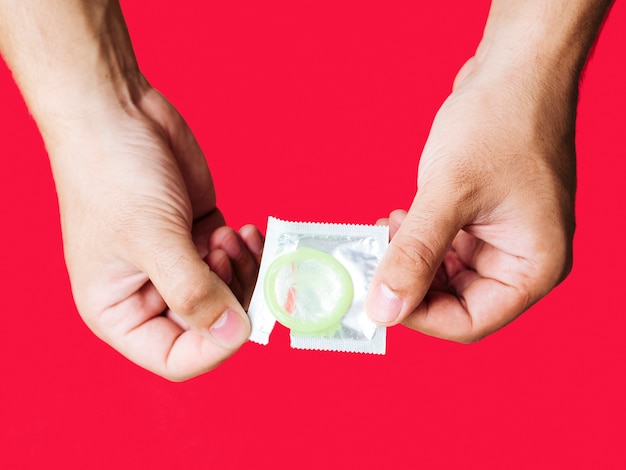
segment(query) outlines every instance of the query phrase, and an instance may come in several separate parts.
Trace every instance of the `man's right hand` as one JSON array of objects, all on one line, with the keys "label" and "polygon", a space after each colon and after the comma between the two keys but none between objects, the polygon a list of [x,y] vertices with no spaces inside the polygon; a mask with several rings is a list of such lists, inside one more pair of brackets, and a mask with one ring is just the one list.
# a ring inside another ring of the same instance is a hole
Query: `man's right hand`
[{"label": "man's right hand", "polygon": [[0,49],[11,70],[38,125],[48,149],[58,193],[67,266],[77,306],[88,326],[100,337],[137,364],[173,380],[182,380],[206,372],[230,356],[247,338],[251,327],[241,304],[250,295],[258,267],[262,238],[257,229],[247,226],[238,234],[224,226],[224,219],[217,208],[213,184],[204,156],[186,123],[170,103],[150,86],[139,71],[118,0],[5,1],[0,2]]},{"label": "man's right hand", "polygon": [[253,227],[247,227],[238,234],[224,226],[224,220],[216,205],[213,183],[204,156],[190,130],[171,104],[149,86],[139,99],[135,108],[113,109],[68,127],[66,135],[49,145],[58,190],[67,265],[77,306],[84,320],[97,335],[136,363],[172,380],[182,380],[210,370],[231,355],[249,337],[250,325],[244,310],[230,288],[215,272],[221,272],[241,296],[241,301],[247,302],[256,278],[262,242],[261,234]]}]

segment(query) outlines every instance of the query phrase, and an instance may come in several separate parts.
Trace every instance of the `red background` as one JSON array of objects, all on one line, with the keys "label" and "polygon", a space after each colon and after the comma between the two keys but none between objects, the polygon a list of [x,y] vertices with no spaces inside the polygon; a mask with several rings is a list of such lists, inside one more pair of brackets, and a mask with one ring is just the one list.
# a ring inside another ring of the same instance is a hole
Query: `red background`
[{"label": "red background", "polygon": [[[397,326],[389,331],[386,357],[290,350],[285,330],[276,331],[268,347],[250,344],[215,371],[183,384],[172,384],[133,365],[91,334],[75,311],[63,261],[55,193],[43,144],[6,67],[0,62],[0,209],[2,217],[0,244],[2,311],[0,330],[0,468],[276,468],[285,465],[298,468],[626,468],[626,320],[621,289],[626,256],[623,251],[626,111],[626,3],[617,2],[604,28],[582,84],[578,126],[579,177],[578,214],[574,271],[562,285],[513,324],[475,345],[463,346],[430,338]],[[252,222],[264,228],[268,215],[301,220],[370,223],[397,207],[408,207],[414,193],[418,158],[436,110],[449,92],[454,74],[479,43],[489,1],[401,2],[343,1],[253,2],[123,1],[136,51],[145,74],[183,113],[203,146],[216,181],[219,204],[232,226]]]}]

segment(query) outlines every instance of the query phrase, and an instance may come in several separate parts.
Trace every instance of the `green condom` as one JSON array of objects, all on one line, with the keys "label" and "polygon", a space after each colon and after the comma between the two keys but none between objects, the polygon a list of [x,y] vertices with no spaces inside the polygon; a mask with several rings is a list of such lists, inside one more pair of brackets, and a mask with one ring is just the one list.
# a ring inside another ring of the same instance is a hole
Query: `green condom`
[{"label": "green condom", "polygon": [[279,322],[292,330],[295,334],[315,336],[332,335],[340,326],[341,320],[352,304],[354,293],[353,283],[350,275],[344,266],[332,256],[324,252],[309,248],[299,248],[294,251],[282,255],[276,258],[269,267],[265,276],[264,287],[265,300],[270,311]]}]

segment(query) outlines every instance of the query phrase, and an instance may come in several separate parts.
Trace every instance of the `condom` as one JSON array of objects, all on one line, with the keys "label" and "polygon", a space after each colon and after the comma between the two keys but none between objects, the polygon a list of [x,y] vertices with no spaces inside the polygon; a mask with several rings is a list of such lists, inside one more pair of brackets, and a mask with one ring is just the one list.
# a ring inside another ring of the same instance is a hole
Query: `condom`
[{"label": "condom", "polygon": [[352,279],[346,268],[332,256],[321,251],[309,248],[302,248],[282,255],[273,261],[265,275],[264,286],[265,299],[270,311],[279,322],[297,334],[328,334],[336,330],[352,302],[354,293]]},{"label": "condom", "polygon": [[266,345],[277,321],[289,329],[291,346],[295,348],[384,354],[386,347],[386,328],[373,323],[366,315],[365,304],[368,289],[375,270],[388,244],[388,227],[382,226],[343,224],[332,224],[286,221],[269,217],[265,245],[258,278],[248,312],[252,326],[251,341]]}]

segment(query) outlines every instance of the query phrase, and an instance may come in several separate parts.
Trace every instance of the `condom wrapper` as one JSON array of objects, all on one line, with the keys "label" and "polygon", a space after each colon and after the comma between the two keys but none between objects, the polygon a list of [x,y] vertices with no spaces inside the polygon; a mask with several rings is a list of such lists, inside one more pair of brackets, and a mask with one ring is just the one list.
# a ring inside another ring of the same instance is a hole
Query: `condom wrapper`
[{"label": "condom wrapper", "polygon": [[367,317],[365,310],[365,298],[375,270],[388,244],[389,231],[387,226],[382,226],[293,222],[285,221],[269,217],[265,245],[258,278],[248,312],[252,326],[250,340],[264,345],[268,344],[270,335],[277,321],[290,329],[291,346],[295,348],[384,354],[386,347],[386,328],[375,324]]}]

